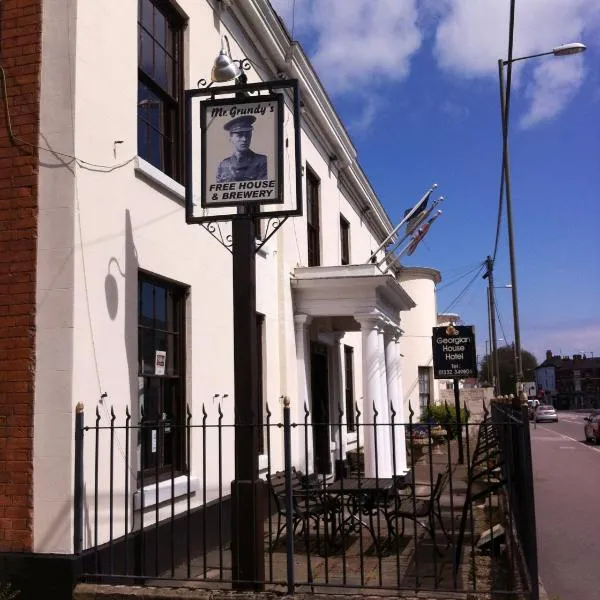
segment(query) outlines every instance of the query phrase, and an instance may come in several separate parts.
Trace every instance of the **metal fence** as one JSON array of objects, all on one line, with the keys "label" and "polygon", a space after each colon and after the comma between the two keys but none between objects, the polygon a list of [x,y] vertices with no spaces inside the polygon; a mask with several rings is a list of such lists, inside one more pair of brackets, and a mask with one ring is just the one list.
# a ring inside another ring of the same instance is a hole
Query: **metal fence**
[{"label": "metal fence", "polygon": [[[514,573],[525,570],[530,597],[536,599],[537,567],[528,422],[513,409],[493,404],[491,415],[485,407],[483,422],[471,423],[465,406],[460,423],[449,406],[428,409],[429,418],[418,420],[410,406],[406,422],[396,422],[397,413],[391,405],[387,420],[380,420],[376,409],[367,424],[357,406],[352,424],[342,415],[314,423],[307,408],[295,421],[287,404],[266,410],[262,424],[254,426],[260,446],[260,480],[255,483],[264,549],[264,578],[258,577],[253,588],[287,591],[371,591],[375,589],[440,590],[459,593],[494,592],[517,596]],[[241,557],[232,555],[232,529],[235,525],[230,493],[234,470],[232,444],[236,431],[233,415],[220,404],[202,406],[198,419],[189,410],[178,419],[167,420],[163,414],[134,421],[127,410],[120,420],[113,410],[98,409],[92,423],[85,423],[83,410],[77,412],[75,438],[74,546],[82,560],[84,581],[154,584],[178,581],[207,588],[235,587],[232,565]],[[464,442],[464,465],[459,462],[458,439]],[[398,440],[405,446],[399,453]]]},{"label": "metal fence", "polygon": [[515,563],[523,575],[526,585],[531,591],[533,600],[539,599],[538,578],[538,564],[533,472],[528,410],[527,406],[515,405],[511,403],[495,401],[491,403],[494,432],[497,437],[507,497],[507,528],[514,547]]}]

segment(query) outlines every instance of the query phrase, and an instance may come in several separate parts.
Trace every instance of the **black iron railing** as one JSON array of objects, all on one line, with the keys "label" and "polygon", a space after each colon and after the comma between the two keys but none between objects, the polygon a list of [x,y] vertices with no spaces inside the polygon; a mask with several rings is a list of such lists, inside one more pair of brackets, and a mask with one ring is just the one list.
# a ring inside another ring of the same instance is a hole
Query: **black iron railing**
[{"label": "black iron railing", "polygon": [[[264,454],[258,458],[262,481],[255,486],[264,527],[265,580],[251,583],[280,591],[346,589],[391,589],[500,592],[510,596],[516,586],[512,576],[497,576],[525,570],[532,598],[536,598],[537,566],[528,421],[514,408],[493,404],[491,413],[485,408],[482,422],[470,422],[467,409],[459,422],[448,406],[426,422],[419,422],[410,406],[407,420],[401,422],[392,405],[384,421],[374,406],[367,424],[358,408],[350,429],[342,413],[315,424],[307,407],[294,421],[287,401],[266,411],[262,431]],[[113,410],[98,409],[92,422],[86,424],[82,409],[77,411],[75,436],[74,551],[81,556],[86,581],[151,583],[163,580],[191,580],[205,587],[230,587],[233,582],[231,536],[235,524],[230,495],[233,467],[234,414],[222,404],[201,407],[199,420],[189,410],[179,419],[166,419],[163,415],[134,421],[127,409],[120,420]],[[464,464],[460,464],[456,433],[461,428],[464,442]],[[179,457],[166,446],[186,449]]]}]

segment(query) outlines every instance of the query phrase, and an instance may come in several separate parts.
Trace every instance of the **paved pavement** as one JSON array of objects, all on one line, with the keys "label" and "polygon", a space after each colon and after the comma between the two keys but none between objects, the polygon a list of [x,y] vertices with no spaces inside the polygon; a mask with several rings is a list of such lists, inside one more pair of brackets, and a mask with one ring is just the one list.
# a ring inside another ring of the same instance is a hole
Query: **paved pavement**
[{"label": "paved pavement", "polygon": [[531,424],[531,429],[540,576],[549,597],[556,597],[562,600],[600,600],[600,580],[598,562],[600,554],[600,536],[598,530],[598,523],[600,491],[600,446],[585,444],[583,429],[585,413],[559,412],[559,423]]}]

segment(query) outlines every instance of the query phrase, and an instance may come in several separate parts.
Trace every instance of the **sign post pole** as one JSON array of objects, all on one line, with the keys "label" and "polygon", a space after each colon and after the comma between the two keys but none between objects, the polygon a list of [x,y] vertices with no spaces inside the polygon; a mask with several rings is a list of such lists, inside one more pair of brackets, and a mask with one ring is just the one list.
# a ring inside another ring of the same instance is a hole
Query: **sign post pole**
[{"label": "sign post pole", "polygon": [[[235,439],[234,443],[235,477],[231,484],[231,544],[233,589],[241,591],[263,591],[265,583],[264,540],[264,483],[259,476],[258,465],[259,433],[263,424],[259,421],[259,358],[257,352],[256,288],[256,251],[280,228],[287,218],[302,215],[302,177],[299,86],[297,80],[282,80],[249,84],[240,75],[233,86],[186,90],[186,220],[187,224],[199,224],[232,253],[233,294]],[[284,93],[278,90],[292,90],[295,174],[295,193],[286,205],[283,184],[283,152]],[[256,239],[256,220],[267,219],[267,226],[259,246]],[[222,233],[219,224],[223,221],[231,221],[231,236]],[[196,214],[198,208],[207,213]]]},{"label": "sign post pole", "polygon": [[456,419],[457,435],[459,458],[458,457],[459,464],[464,464],[464,455],[462,434],[461,413],[460,400],[459,379],[454,377],[453,382]]}]

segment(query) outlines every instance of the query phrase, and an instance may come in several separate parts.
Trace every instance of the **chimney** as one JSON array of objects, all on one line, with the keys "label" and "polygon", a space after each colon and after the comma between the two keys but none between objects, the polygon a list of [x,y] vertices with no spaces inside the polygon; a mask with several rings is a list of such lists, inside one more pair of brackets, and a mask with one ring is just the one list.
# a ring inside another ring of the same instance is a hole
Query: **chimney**
[{"label": "chimney", "polygon": [[551,360],[553,357],[552,352],[551,350],[547,350],[546,353],[546,358],[547,360]]}]

